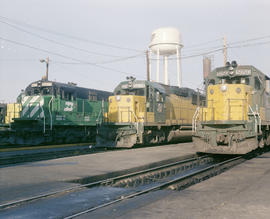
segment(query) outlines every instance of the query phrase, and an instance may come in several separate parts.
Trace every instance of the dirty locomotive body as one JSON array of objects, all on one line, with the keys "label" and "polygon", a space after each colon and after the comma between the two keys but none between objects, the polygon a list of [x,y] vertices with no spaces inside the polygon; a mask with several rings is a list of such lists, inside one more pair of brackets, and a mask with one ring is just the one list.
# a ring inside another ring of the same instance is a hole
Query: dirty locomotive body
[{"label": "dirty locomotive body", "polygon": [[[105,120],[100,127],[97,128],[97,146],[106,147],[132,147],[136,145],[171,142],[175,142],[187,138],[191,139],[192,118],[197,106],[197,93],[191,89],[187,88],[180,88],[166,85],[154,82],[135,80],[136,79],[131,77],[126,81],[122,82],[115,88],[114,95],[109,97],[109,105],[108,112],[105,116]],[[200,94],[199,98],[203,98]]]},{"label": "dirty locomotive body", "polygon": [[205,83],[207,96],[206,103],[206,107],[198,108],[194,116],[193,127],[193,141],[197,151],[199,152],[229,154],[245,154],[259,147],[270,144],[269,128],[270,122],[270,96],[269,77],[264,74],[253,66],[238,66],[234,60],[231,64],[227,62],[226,67],[217,68],[210,73],[205,79]]},{"label": "dirty locomotive body", "polygon": [[13,104],[7,104],[5,121],[6,125],[2,125],[0,133],[0,144],[9,145],[15,144],[18,145],[32,145],[58,143],[94,142],[96,133],[96,124],[102,121],[104,113],[108,107],[107,99],[112,94],[109,92],[78,87],[73,83],[66,84],[57,82],[40,80],[32,83],[21,93],[17,99],[17,103]]}]

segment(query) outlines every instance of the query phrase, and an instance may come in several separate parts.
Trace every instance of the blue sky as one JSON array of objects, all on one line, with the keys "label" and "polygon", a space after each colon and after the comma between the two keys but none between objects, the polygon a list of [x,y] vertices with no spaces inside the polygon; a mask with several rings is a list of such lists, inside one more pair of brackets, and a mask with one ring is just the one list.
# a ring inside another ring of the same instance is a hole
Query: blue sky
[{"label": "blue sky", "polygon": [[[146,79],[146,65],[144,53],[150,42],[151,32],[157,28],[167,26],[172,26],[178,28],[182,36],[184,47],[182,51],[183,56],[196,55],[209,50],[222,47],[222,37],[226,36],[229,43],[242,41],[238,46],[255,43],[267,42],[261,45],[257,44],[245,47],[231,48],[227,51],[229,60],[236,60],[240,64],[252,64],[269,76],[270,68],[269,55],[270,43],[269,45],[270,2],[266,0],[225,0],[183,1],[171,0],[164,1],[156,0],[138,0],[134,1],[122,0],[48,0],[44,1],[38,0],[1,0],[0,21],[0,101],[13,102],[21,90],[33,81],[39,80],[45,74],[45,65],[38,60],[49,56],[51,60],[49,72],[49,79],[61,82],[75,82],[80,86],[111,91],[127,76],[132,75],[139,79]],[[202,84],[202,55],[191,58],[182,59],[183,86],[195,88]],[[222,65],[223,60],[222,50],[211,54],[214,67]],[[169,79],[171,84],[176,85],[176,75],[173,60],[169,69]],[[7,40],[20,43],[43,50],[43,51],[32,49],[6,41]],[[244,40],[266,37],[260,40],[247,42]],[[136,56],[130,59],[114,61],[131,56]],[[70,38],[70,36],[76,37],[81,39]],[[16,25],[16,29],[9,25]],[[40,35],[43,39],[35,37]]]}]

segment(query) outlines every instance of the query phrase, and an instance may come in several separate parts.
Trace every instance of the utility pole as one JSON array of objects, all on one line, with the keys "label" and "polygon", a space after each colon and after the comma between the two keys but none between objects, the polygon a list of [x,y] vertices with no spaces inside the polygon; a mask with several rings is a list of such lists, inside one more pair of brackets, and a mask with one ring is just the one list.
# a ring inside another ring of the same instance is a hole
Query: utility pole
[{"label": "utility pole", "polygon": [[46,73],[45,80],[48,81],[48,77],[49,63],[49,58],[48,56],[45,60],[43,59],[40,60],[41,63],[44,63],[45,61],[46,65]]},{"label": "utility pole", "polygon": [[224,58],[224,66],[226,66],[227,60],[227,40],[225,36],[224,36],[223,40],[224,46],[223,52]]},{"label": "utility pole", "polygon": [[149,52],[150,51],[146,50],[146,58],[147,72],[147,81],[150,81],[150,67],[149,56]]}]

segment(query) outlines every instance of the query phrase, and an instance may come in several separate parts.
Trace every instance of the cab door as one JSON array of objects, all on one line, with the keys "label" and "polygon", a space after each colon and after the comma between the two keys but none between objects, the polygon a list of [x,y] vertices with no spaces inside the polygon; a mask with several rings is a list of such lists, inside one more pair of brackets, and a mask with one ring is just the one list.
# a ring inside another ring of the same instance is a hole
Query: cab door
[{"label": "cab door", "polygon": [[165,94],[164,94],[157,90],[155,90],[154,97],[154,110],[155,118],[155,122],[160,123],[165,123],[166,118],[165,117],[166,113],[165,112]]}]

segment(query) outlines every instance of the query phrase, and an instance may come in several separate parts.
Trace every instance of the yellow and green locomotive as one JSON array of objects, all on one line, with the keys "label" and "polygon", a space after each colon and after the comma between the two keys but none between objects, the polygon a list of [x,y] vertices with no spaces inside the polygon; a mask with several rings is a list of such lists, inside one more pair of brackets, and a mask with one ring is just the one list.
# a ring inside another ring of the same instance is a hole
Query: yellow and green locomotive
[{"label": "yellow and green locomotive", "polygon": [[270,143],[269,131],[270,119],[270,85],[269,87],[270,78],[254,67],[249,65],[243,65],[239,66],[234,60],[232,63],[227,63],[225,67],[215,68],[205,79],[206,95],[206,107],[198,108],[193,118],[193,142],[195,147],[198,152],[225,154],[244,154]]},{"label": "yellow and green locomotive", "polygon": [[114,95],[109,97],[109,103],[108,112],[105,116],[105,120],[100,127],[97,128],[97,146],[106,147],[132,147],[135,145],[171,142],[186,138],[191,138],[192,118],[197,106],[197,100],[202,101],[203,97],[193,90],[188,88],[182,88],[149,81],[140,80],[136,80],[132,77],[128,77],[126,81],[121,82],[114,90]]},{"label": "yellow and green locomotive", "polygon": [[40,80],[30,84],[17,98],[17,103],[9,104],[6,109],[6,124],[1,126],[0,133],[0,145],[33,145],[59,143],[67,143],[94,142],[96,135],[96,125],[103,120],[104,112],[107,112],[108,106],[107,98],[113,93],[105,91],[79,87],[72,83],[62,83],[45,80]]}]

